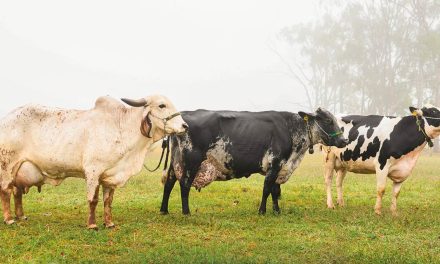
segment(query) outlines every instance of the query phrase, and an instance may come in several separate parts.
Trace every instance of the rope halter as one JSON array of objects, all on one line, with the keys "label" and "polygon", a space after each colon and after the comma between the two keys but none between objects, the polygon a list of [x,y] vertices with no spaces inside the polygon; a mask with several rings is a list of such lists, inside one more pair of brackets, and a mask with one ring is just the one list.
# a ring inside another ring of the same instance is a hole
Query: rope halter
[{"label": "rope halter", "polygon": [[418,127],[418,131],[422,132],[429,147],[432,148],[434,145],[431,138],[428,136],[425,130],[422,126],[422,122],[423,118],[429,119],[433,119],[440,120],[440,118],[428,117],[423,116],[420,120],[419,116],[416,111],[413,111],[412,114],[416,119],[416,123]]},{"label": "rope halter", "polygon": [[[311,142],[311,145],[309,147],[309,153],[312,154],[314,153],[312,142],[312,133],[310,127],[309,121],[309,117],[307,115],[303,118],[306,124],[307,129],[310,142]],[[328,139],[334,138],[343,134],[343,132],[341,131],[334,132],[330,133],[328,133],[317,123],[319,122],[315,122],[315,123],[320,130],[328,137]]]}]

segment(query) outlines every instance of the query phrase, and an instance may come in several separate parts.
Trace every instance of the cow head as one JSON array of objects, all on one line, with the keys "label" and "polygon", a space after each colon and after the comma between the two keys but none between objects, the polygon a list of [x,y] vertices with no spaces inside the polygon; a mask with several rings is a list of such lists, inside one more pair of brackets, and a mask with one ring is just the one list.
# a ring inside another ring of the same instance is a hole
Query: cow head
[{"label": "cow head", "polygon": [[153,137],[154,131],[158,130],[166,135],[175,134],[183,134],[188,130],[188,126],[169,99],[161,95],[155,95],[137,100],[123,98],[122,101],[133,107],[143,107],[143,118],[141,126],[141,131],[144,136],[149,137]]},{"label": "cow head", "polygon": [[440,135],[440,109],[437,107],[430,105],[426,105],[420,109],[414,107],[410,107],[410,111],[415,115],[421,116],[425,121],[427,125],[424,127],[427,135],[431,138],[434,138]]},{"label": "cow head", "polygon": [[299,114],[305,121],[310,127],[311,132],[313,137],[313,143],[321,143],[327,146],[335,146],[339,148],[343,148],[348,144],[348,140],[344,138],[343,134],[334,115],[328,111],[324,109],[318,108],[315,113],[311,113],[299,112]]}]

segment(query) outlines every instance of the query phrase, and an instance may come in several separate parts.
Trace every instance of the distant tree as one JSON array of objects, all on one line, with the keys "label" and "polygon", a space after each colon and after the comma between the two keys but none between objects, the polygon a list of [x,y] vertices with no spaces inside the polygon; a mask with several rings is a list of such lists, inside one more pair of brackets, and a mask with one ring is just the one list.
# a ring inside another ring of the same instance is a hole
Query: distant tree
[{"label": "distant tree", "polygon": [[290,62],[290,71],[307,91],[311,109],[319,105],[339,112],[367,114],[374,113],[387,115],[408,113],[408,106],[413,103],[420,105],[425,102],[440,103],[440,25],[440,1],[432,0],[377,0],[373,1],[323,1],[321,5],[323,12],[322,16],[307,24],[299,24],[283,29],[280,36],[300,52],[296,57],[285,59]]}]

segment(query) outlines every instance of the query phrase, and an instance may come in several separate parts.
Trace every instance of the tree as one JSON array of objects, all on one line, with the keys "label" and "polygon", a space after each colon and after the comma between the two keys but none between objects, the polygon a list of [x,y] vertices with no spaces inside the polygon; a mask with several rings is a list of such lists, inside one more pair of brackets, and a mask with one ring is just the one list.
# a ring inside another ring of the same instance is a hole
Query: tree
[{"label": "tree", "polygon": [[296,62],[290,64],[290,71],[308,92],[310,107],[322,106],[340,112],[367,114],[374,113],[386,115],[403,114],[407,113],[407,107],[413,103],[421,104],[428,101],[439,103],[440,95],[438,88],[440,81],[440,29],[439,25],[440,3],[434,0],[378,0],[374,1],[322,2],[323,14],[316,20],[306,24],[299,24],[283,29],[280,36],[299,52],[295,57],[284,60]]}]

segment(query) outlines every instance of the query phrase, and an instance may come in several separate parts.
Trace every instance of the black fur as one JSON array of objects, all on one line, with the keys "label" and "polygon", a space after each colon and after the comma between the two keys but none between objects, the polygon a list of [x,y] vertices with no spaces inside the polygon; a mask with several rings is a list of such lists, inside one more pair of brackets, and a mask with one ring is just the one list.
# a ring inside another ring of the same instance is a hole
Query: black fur
[{"label": "black fur", "polygon": [[[172,136],[172,150],[171,164],[164,190],[161,212],[167,214],[169,196],[176,180],[174,164],[179,163],[183,169],[183,175],[180,181],[182,201],[182,209],[184,214],[189,214],[188,196],[190,189],[203,161],[207,160],[207,152],[217,146],[219,139],[223,139],[225,151],[230,158],[225,164],[221,164],[224,169],[222,173],[227,180],[235,178],[248,177],[252,174],[257,173],[266,175],[263,191],[262,201],[259,210],[262,215],[266,212],[266,201],[269,195],[272,195],[274,211],[279,212],[278,199],[281,194],[280,186],[276,182],[283,164],[295,153],[295,159],[302,159],[310,144],[306,123],[303,118],[307,115],[310,126],[315,129],[313,133],[319,136],[325,144],[345,146],[346,142],[342,135],[330,139],[321,131],[317,131],[313,122],[317,122],[328,134],[338,132],[339,128],[334,117],[328,112],[320,109],[314,114],[299,113],[300,115],[294,113],[269,111],[265,112],[245,112],[200,110],[194,111],[182,112],[182,117],[189,126],[188,135]],[[263,159],[269,152],[273,158],[266,171],[263,167]],[[185,142],[190,142],[190,146],[182,147]]]}]

